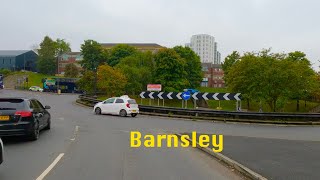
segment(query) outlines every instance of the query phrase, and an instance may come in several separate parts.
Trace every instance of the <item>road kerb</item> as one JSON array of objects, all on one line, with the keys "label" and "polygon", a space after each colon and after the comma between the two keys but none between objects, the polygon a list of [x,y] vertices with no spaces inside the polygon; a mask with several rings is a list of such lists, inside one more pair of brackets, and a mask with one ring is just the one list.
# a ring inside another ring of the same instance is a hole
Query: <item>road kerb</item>
[{"label": "road kerb", "polygon": [[[211,150],[213,149],[208,148],[204,148],[199,145],[197,141],[197,148],[203,151],[217,159],[227,164],[227,165],[232,167],[245,176],[251,179],[258,180],[266,180],[268,179],[250,169],[247,167],[239,163],[220,153],[216,153]],[[183,135],[178,133],[175,135],[178,135],[180,137]],[[186,139],[191,142],[192,142],[192,140],[188,138]]]}]

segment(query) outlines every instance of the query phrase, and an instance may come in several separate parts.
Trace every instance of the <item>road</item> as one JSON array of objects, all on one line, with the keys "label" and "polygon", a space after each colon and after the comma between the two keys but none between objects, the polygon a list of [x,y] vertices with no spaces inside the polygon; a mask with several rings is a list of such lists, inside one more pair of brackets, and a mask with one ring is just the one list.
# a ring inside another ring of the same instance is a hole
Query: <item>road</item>
[{"label": "road", "polygon": [[[192,179],[242,179],[240,176],[197,149],[191,148],[148,148],[129,148],[129,131],[139,131],[144,134],[149,133],[154,134],[163,133],[188,132],[195,131],[208,134],[222,134],[226,136],[290,141],[311,141],[318,142],[320,138],[320,127],[294,127],[263,125],[199,122],[178,119],[144,116],[139,116],[135,118],[125,118],[105,115],[101,116],[93,115],[90,108],[83,107],[73,104],[77,96],[73,95],[58,95],[8,90],[0,91],[0,97],[14,96],[23,97],[37,97],[43,104],[51,106],[50,112],[52,116],[52,129],[41,133],[39,141],[30,142],[16,138],[5,139],[5,161],[0,168],[0,180],[8,179],[23,180],[35,179],[45,172],[47,172],[45,179],[53,180],[58,179],[78,180],[95,179]],[[225,150],[243,148],[245,142],[238,138],[234,141],[226,137],[225,144]],[[242,151],[248,158],[248,163],[256,160],[249,157],[255,149]],[[45,171],[60,155],[61,159],[52,169]],[[252,142],[263,146],[259,140]],[[282,152],[289,149],[283,148]],[[236,145],[230,147],[230,143]],[[233,157],[238,158],[239,154]]]},{"label": "road", "polygon": [[[36,179],[45,173],[45,179],[52,180],[66,179],[71,180],[106,179],[121,179],[125,180],[146,179],[191,179],[241,179],[241,177],[215,160],[209,157],[197,149],[189,148],[158,148],[150,149],[129,147],[129,131],[136,130],[146,133],[151,133],[153,134],[162,133],[166,130],[171,130],[170,127],[178,128],[180,125],[185,127],[196,126],[197,123],[174,120],[162,119],[145,116],[139,116],[135,118],[123,118],[115,116],[101,116],[93,115],[91,109],[82,107],[73,104],[77,96],[73,95],[57,95],[9,90],[4,90],[0,92],[0,97],[36,97],[45,105],[51,105],[50,112],[52,116],[52,130],[41,132],[39,141],[30,142],[20,138],[5,138],[5,161],[0,167],[0,180],[29,180]],[[52,169],[46,169],[56,160],[57,156],[61,158]]]}]

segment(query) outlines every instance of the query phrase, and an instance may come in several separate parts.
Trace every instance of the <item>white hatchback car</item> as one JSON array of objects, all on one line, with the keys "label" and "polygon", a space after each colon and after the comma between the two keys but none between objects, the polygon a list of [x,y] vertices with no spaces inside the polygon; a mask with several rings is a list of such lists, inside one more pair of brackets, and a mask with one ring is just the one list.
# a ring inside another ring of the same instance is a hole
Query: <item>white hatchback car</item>
[{"label": "white hatchback car", "polygon": [[98,103],[95,105],[93,110],[95,114],[108,114],[119,115],[123,117],[130,115],[133,117],[138,116],[136,115],[140,112],[139,111],[138,105],[135,100],[130,98],[126,95],[119,97],[113,97],[106,100]]}]

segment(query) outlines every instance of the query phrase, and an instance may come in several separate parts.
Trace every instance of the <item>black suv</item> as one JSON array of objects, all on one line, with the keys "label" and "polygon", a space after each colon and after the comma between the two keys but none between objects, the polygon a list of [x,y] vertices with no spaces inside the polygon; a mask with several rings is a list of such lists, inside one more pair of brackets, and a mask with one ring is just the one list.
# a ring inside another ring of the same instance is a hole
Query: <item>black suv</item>
[{"label": "black suv", "polygon": [[51,108],[48,106],[43,107],[43,106],[37,99],[13,98],[0,98],[0,136],[21,136],[19,135],[27,136],[31,140],[36,140],[39,138],[39,134],[40,130],[45,129],[50,129],[51,123],[51,118],[50,113],[46,110]]}]

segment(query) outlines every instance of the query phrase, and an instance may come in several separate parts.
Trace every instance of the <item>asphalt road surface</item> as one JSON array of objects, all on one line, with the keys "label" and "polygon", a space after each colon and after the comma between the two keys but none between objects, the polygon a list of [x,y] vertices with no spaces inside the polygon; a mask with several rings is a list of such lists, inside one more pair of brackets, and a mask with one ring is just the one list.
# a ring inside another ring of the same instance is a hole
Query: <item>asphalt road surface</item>
[{"label": "asphalt road surface", "polygon": [[[52,130],[41,132],[39,141],[31,142],[18,138],[5,138],[5,157],[4,162],[0,167],[0,180],[16,180],[47,179],[52,180],[59,179],[77,180],[98,179],[185,179],[239,179],[243,178],[218,162],[197,149],[191,148],[129,148],[130,131],[139,131],[145,134],[156,134],[197,131],[198,133],[215,134],[222,134],[227,136],[244,137],[266,138],[280,140],[320,141],[320,127],[293,127],[261,125],[216,123],[206,122],[197,122],[186,120],[145,116],[130,117],[124,118],[106,115],[98,116],[92,114],[92,109],[75,105],[76,95],[58,95],[8,90],[0,90],[0,97],[36,97],[45,105],[49,105],[53,108],[49,110],[52,116]],[[259,161],[258,156],[250,156],[253,151],[248,151],[248,161],[254,161],[253,157]],[[242,148],[242,144],[238,143],[236,148]],[[224,151],[232,147],[226,145]],[[284,145],[282,151],[287,150]],[[258,140],[252,143],[260,143]]]},{"label": "asphalt road surface", "polygon": [[91,179],[98,180],[103,179],[118,180],[135,180],[146,179],[172,180],[181,179],[185,180],[202,179],[242,179],[239,175],[197,149],[189,148],[153,148],[149,149],[143,148],[129,148],[130,131],[137,130],[143,133],[150,133],[154,134],[163,133],[171,127],[188,126],[193,126],[194,122],[160,119],[144,116],[122,118],[117,116],[98,116],[93,114],[91,109],[75,105],[76,95],[55,95],[43,93],[26,92],[10,90],[0,90],[0,97],[36,97],[45,105],[51,105],[50,112],[52,116],[52,127],[50,131],[43,131],[40,135],[40,139],[34,142],[27,141],[21,138],[4,138],[5,150],[5,157],[4,162],[0,167],[0,180],[31,180],[35,179],[62,180],[66,179],[71,180],[86,180]]}]

